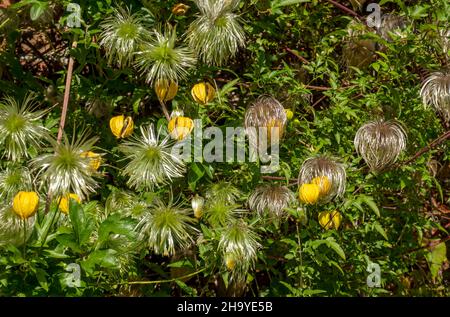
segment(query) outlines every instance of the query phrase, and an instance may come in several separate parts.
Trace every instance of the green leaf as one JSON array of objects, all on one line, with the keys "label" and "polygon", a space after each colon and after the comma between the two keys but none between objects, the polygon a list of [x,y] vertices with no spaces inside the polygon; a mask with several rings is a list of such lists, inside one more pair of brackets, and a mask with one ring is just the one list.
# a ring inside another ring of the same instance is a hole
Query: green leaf
[{"label": "green leaf", "polygon": [[434,279],[438,276],[439,270],[441,269],[442,265],[447,259],[446,255],[447,251],[445,243],[442,242],[437,245],[430,250],[425,256],[429,266],[431,274]]},{"label": "green leaf", "polygon": [[56,235],[56,239],[60,244],[73,250],[74,252],[81,253],[82,251],[80,247],[77,239],[74,234],[70,233],[65,233],[67,234],[61,234],[57,236]]},{"label": "green leaf", "polygon": [[388,237],[385,231],[382,227],[378,222],[377,222],[373,224],[375,230],[383,236],[385,240],[388,240]]},{"label": "green leaf", "polygon": [[188,180],[189,188],[193,191],[194,191],[196,187],[196,183],[202,178],[205,173],[205,171],[201,169],[197,163],[193,162],[190,167],[188,175]]},{"label": "green leaf", "polygon": [[95,267],[97,265],[104,268],[116,269],[119,268],[119,261],[116,256],[117,251],[110,249],[104,250],[97,250],[91,253],[85,261],[81,262],[81,266],[82,266],[84,270],[90,274],[92,274]]},{"label": "green leaf", "polygon": [[325,240],[327,245],[327,246],[334,250],[343,260],[346,260],[346,258],[345,254],[343,250],[338,243],[333,240],[330,240],[333,238],[328,238],[329,239]]},{"label": "green leaf", "polygon": [[36,272],[36,277],[40,286],[45,290],[47,291],[49,290],[49,286],[48,284],[47,277],[46,279],[47,274],[43,269],[37,268],[35,274]]},{"label": "green leaf", "polygon": [[179,280],[175,280],[176,284],[185,292],[189,295],[191,296],[195,296],[196,294],[196,290],[193,288],[189,286],[185,283]]},{"label": "green leaf", "polygon": [[36,20],[42,15],[47,8],[48,7],[48,3],[46,2],[37,2],[33,4],[30,10],[30,16],[31,20],[35,21]]},{"label": "green leaf", "polygon": [[98,232],[98,243],[99,245],[107,241],[111,233],[123,235],[129,238],[133,238],[133,232],[134,224],[131,218],[123,218],[122,220],[119,214],[111,215],[105,220],[101,223]]},{"label": "green leaf", "polygon": [[361,196],[361,201],[367,204],[378,217],[380,217],[380,213],[379,209],[375,203],[372,197],[366,196]]},{"label": "green leaf", "polygon": [[81,246],[87,242],[91,234],[94,229],[94,223],[89,215],[85,213],[81,205],[74,200],[70,198],[69,207],[69,215],[73,229],[76,240],[79,246]]}]

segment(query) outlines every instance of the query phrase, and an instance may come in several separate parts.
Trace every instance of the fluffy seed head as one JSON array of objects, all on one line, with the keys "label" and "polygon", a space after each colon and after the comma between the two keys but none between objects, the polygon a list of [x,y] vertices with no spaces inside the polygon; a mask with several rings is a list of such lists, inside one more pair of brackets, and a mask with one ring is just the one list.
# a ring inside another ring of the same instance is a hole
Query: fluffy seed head
[{"label": "fluffy seed head", "polygon": [[59,196],[63,196],[69,193],[75,193],[82,199],[86,198],[90,193],[94,192],[98,184],[94,177],[99,174],[91,168],[91,158],[80,155],[84,152],[90,152],[98,137],[88,138],[86,131],[83,131],[78,138],[71,141],[70,142],[65,134],[62,141],[59,145],[56,140],[52,140],[53,148],[49,149],[50,153],[46,153],[39,156],[32,160],[32,164],[33,170],[37,172],[40,179],[41,185],[47,185],[50,195]]},{"label": "fluffy seed head", "polygon": [[316,157],[312,157],[305,160],[299,173],[298,180],[299,184],[310,184],[316,177],[326,177],[331,185],[328,193],[324,195],[320,195],[320,188],[318,185],[319,191],[319,202],[324,203],[328,202],[336,197],[340,197],[345,193],[346,179],[346,172],[343,165],[330,158],[323,156],[318,156]]},{"label": "fluffy seed head", "polygon": [[[4,246],[13,245],[17,247],[22,245],[31,235],[35,221],[35,217],[34,216],[24,220],[19,217],[13,210],[11,204],[4,204],[0,209],[0,247]],[[23,226],[26,225],[26,237],[24,240],[24,231]]]},{"label": "fluffy seed head", "polygon": [[402,37],[404,36],[403,32],[406,27],[406,21],[404,17],[399,16],[392,14],[384,14],[381,19],[381,22],[377,29],[378,34],[384,39],[388,41],[392,41],[391,33],[397,36]]},{"label": "fluffy seed head", "polygon": [[256,233],[254,233],[247,223],[246,223],[241,219],[237,219],[232,221],[225,227],[221,233],[221,239],[220,237],[218,248],[222,252],[224,260],[224,265],[230,270],[232,270],[232,279],[241,280],[245,277],[248,271],[255,263],[257,256],[257,252],[260,247]]},{"label": "fluffy seed head", "polygon": [[126,67],[132,64],[134,55],[138,50],[140,46],[151,39],[151,34],[147,29],[145,24],[146,18],[140,13],[134,13],[132,14],[129,8],[119,8],[113,10],[113,14],[105,18],[101,25],[102,32],[100,35],[100,45],[104,47],[106,52],[108,63],[117,65],[119,67]]},{"label": "fluffy seed head", "polygon": [[379,120],[366,123],[357,131],[354,142],[357,153],[362,156],[365,161],[372,171],[381,171],[395,163],[397,159],[406,146],[407,141],[407,137],[406,133],[400,124],[395,121],[385,121]]},{"label": "fluffy seed head", "polygon": [[26,191],[30,191],[32,187],[32,183],[31,174],[28,168],[19,166],[13,166],[8,166],[5,170],[0,172],[0,197],[7,201],[11,200],[14,195],[18,192],[22,190]]},{"label": "fluffy seed head", "polygon": [[37,105],[33,96],[29,93],[24,99],[22,103],[9,96],[5,97],[0,103],[0,148],[4,148],[2,156],[7,158],[8,160],[17,161],[25,157],[29,157],[29,149],[33,148],[36,150],[40,149],[44,141],[48,139],[48,130],[42,125],[40,121],[47,111],[39,110],[35,110]]},{"label": "fluffy seed head", "polygon": [[182,177],[185,170],[184,164],[182,160],[171,152],[170,135],[161,140],[159,134],[155,132],[153,124],[149,126],[140,128],[141,136],[132,136],[130,140],[119,145],[119,150],[125,154],[125,160],[128,160],[129,162],[122,171],[123,175],[129,178],[127,184],[136,189],[148,189],[152,190],[155,185],[161,185],[171,181],[173,178]]},{"label": "fluffy seed head", "polygon": [[170,256],[175,254],[177,250],[184,249],[188,247],[193,241],[193,236],[197,231],[192,225],[197,221],[189,216],[189,209],[185,209],[172,203],[171,199],[167,204],[158,198],[156,198],[149,209],[144,212],[136,228],[138,235],[138,240],[143,243],[157,254],[162,254],[166,256]]},{"label": "fluffy seed head", "polygon": [[439,72],[435,72],[433,73],[423,81],[421,90],[420,92],[424,105],[433,107],[435,111],[442,115],[445,121],[450,121],[450,71],[441,71]]},{"label": "fluffy seed head", "polygon": [[157,30],[153,30],[153,39],[142,46],[142,51],[138,52],[136,58],[136,65],[148,83],[161,82],[172,82],[177,83],[187,77],[189,71],[196,63],[196,58],[189,48],[183,46],[175,47],[177,37],[175,28],[168,27],[164,32]]},{"label": "fluffy seed head", "polygon": [[232,11],[239,5],[239,0],[193,0],[199,9],[200,13],[195,21],[191,23],[187,32],[187,39],[190,47],[195,51],[202,61],[209,65],[219,66],[223,66],[229,59],[234,57],[239,49],[245,46],[245,34],[240,22],[239,16]]},{"label": "fluffy seed head", "polygon": [[248,107],[245,113],[244,125],[251,141],[254,146],[264,146],[264,136],[267,136],[267,141],[266,146],[270,146],[269,144],[273,143],[275,144],[279,142],[283,135],[287,119],[286,113],[281,103],[271,96],[260,96],[257,100]]},{"label": "fluffy seed head", "polygon": [[262,185],[257,187],[250,196],[248,201],[250,209],[256,211],[261,217],[267,212],[271,217],[278,218],[285,216],[285,209],[294,198],[293,193],[285,186],[277,184],[270,185]]}]

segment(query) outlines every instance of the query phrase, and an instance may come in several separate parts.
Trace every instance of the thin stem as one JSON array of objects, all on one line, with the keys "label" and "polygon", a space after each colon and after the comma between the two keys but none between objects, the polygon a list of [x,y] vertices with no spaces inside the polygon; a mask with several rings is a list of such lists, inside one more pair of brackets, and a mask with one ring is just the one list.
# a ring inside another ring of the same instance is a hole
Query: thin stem
[{"label": "thin stem", "polygon": [[129,285],[145,285],[154,284],[169,283],[177,280],[181,280],[189,277],[197,275],[202,272],[206,270],[206,268],[204,268],[200,270],[180,277],[169,279],[164,280],[144,281],[140,281],[122,282],[115,285],[124,285],[122,284]]},{"label": "thin stem", "polygon": [[54,215],[52,217],[51,221],[44,234],[44,238],[43,239],[40,247],[42,248],[44,245],[48,236],[48,234],[55,221],[56,215],[60,213],[58,211],[60,203],[62,198],[62,195],[59,199]]},{"label": "thin stem", "polygon": [[302,268],[303,267],[302,254],[302,249],[301,240],[299,232],[298,222],[296,222],[296,229],[297,237],[299,248],[300,267],[300,282],[299,287],[302,288],[303,288]]},{"label": "thin stem", "polygon": [[22,219],[23,231],[24,236],[23,241],[23,258],[27,257],[26,256],[26,245],[27,237],[26,220],[24,219]]},{"label": "thin stem", "polygon": [[306,64],[309,64],[309,61],[307,60],[295,51],[291,49],[286,47],[285,49],[290,53],[295,56],[295,57],[301,61]]},{"label": "thin stem", "polygon": [[167,120],[170,121],[170,116],[167,108],[164,102],[165,101],[159,100],[162,110]]},{"label": "thin stem", "polygon": [[363,20],[361,16],[356,13],[356,12],[341,4],[333,0],[327,0],[328,2],[341,10],[361,20]]}]

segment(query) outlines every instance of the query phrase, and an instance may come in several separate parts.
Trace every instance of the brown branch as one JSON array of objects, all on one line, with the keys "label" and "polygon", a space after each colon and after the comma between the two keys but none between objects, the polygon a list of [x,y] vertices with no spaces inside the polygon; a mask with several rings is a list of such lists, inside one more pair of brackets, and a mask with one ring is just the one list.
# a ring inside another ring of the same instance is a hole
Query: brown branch
[{"label": "brown branch", "polygon": [[[71,55],[69,59],[65,88],[62,111],[61,115],[60,120],[57,138],[57,143],[60,144],[62,139],[65,124],[67,113],[69,100],[70,96],[71,84],[72,79],[74,62],[74,59]],[[44,213],[47,214],[50,208],[51,196],[50,192],[47,193],[45,209]],[[77,46],[78,35],[76,35],[72,44],[72,48],[76,48]]]},{"label": "brown branch", "polygon": [[305,85],[305,88],[312,90],[323,91],[331,90],[333,88],[329,87],[317,86],[309,85]]},{"label": "brown branch", "polygon": [[165,101],[159,100],[160,102],[161,107],[164,114],[168,122],[169,120],[170,122],[170,115],[166,106],[164,102]]},{"label": "brown branch", "polygon": [[[61,142],[63,134],[65,124],[70,96],[71,84],[72,79],[74,62],[74,59],[71,55],[69,59],[65,88],[62,111],[60,121],[57,139],[57,143],[59,144]],[[72,44],[72,48],[76,48],[77,46],[77,39],[78,37],[77,34]]]},{"label": "brown branch", "polygon": [[[281,180],[286,181],[286,177],[272,176],[262,176],[262,179],[271,180]],[[290,179],[289,182],[294,183],[298,181],[294,179]]]},{"label": "brown branch", "polygon": [[448,139],[450,139],[450,130],[449,130],[434,140],[428,145],[417,152],[411,158],[406,161],[402,163],[399,163],[399,167],[400,166],[406,165],[414,161],[422,155],[432,149],[436,147]]},{"label": "brown branch", "polygon": [[313,108],[326,98],[325,94],[324,96],[323,96],[312,105],[312,109]]},{"label": "brown branch", "polygon": [[307,60],[295,51],[291,49],[286,47],[285,50],[287,51],[293,55],[301,61],[306,64],[309,64],[309,61]]},{"label": "brown branch", "polygon": [[327,0],[328,2],[341,10],[357,18],[362,21],[363,19],[361,16],[354,11],[343,5],[333,0]]}]

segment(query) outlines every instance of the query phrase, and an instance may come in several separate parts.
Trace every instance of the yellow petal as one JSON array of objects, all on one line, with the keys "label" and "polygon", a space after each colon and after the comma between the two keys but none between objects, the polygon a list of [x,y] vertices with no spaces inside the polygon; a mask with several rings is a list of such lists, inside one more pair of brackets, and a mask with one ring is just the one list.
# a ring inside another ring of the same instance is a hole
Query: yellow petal
[{"label": "yellow petal", "polygon": [[333,224],[331,218],[330,212],[320,212],[318,216],[319,223],[323,228],[327,230],[332,228],[333,226]]},{"label": "yellow petal", "polygon": [[331,188],[331,183],[328,177],[326,176],[321,176],[317,177],[316,176],[313,180],[312,178],[312,183],[315,184],[319,185],[320,189],[320,195],[323,196],[327,195],[329,192]]},{"label": "yellow petal", "polygon": [[69,200],[72,199],[78,202],[79,204],[81,201],[81,200],[78,195],[77,195],[73,193],[70,194],[65,196],[60,199],[59,208],[63,213],[68,214],[69,210]]},{"label": "yellow petal", "polygon": [[202,82],[193,86],[192,91],[191,89],[191,94],[193,98],[196,102],[204,105],[208,103],[215,98],[215,90],[213,86],[210,83],[206,82]]},{"label": "yellow petal", "polygon": [[337,231],[341,223],[342,219],[342,215],[337,211],[332,211],[330,214],[330,215],[332,222],[333,226]]},{"label": "yellow petal", "polygon": [[299,197],[302,202],[306,204],[312,204],[316,203],[319,197],[320,191],[320,187],[316,184],[302,184],[299,189]]},{"label": "yellow petal", "polygon": [[36,192],[29,192],[21,191],[13,198],[13,210],[21,219],[26,219],[32,216],[36,211],[38,207],[39,201],[39,197]]}]

